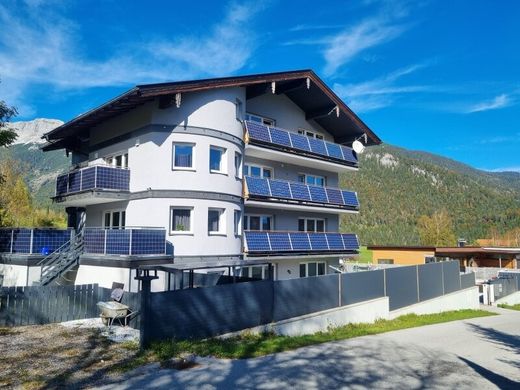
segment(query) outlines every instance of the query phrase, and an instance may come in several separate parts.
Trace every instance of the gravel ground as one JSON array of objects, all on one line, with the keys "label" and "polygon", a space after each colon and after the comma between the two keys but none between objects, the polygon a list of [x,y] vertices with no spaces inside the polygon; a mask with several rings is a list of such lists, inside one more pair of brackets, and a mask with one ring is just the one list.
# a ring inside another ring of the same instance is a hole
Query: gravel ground
[{"label": "gravel ground", "polygon": [[[137,354],[137,342],[128,340],[136,340],[136,330],[114,326],[109,334],[99,319],[93,319],[40,326],[28,326],[12,328],[0,328],[0,388],[46,389],[63,388],[69,389],[95,387],[104,382],[117,381],[120,374],[116,370]],[[123,342],[113,342],[109,338]]]}]

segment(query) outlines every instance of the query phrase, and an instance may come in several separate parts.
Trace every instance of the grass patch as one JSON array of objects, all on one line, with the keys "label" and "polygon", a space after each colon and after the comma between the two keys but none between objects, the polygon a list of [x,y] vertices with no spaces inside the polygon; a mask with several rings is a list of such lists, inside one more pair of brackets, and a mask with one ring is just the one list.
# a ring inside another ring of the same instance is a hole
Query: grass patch
[{"label": "grass patch", "polygon": [[359,256],[356,260],[360,263],[365,263],[372,264],[373,260],[373,251],[369,250],[368,250],[366,246],[361,246],[359,250]]},{"label": "grass patch", "polygon": [[498,307],[506,309],[515,310],[520,311],[520,304],[511,305],[503,304],[499,304]]},{"label": "grass patch", "polygon": [[392,320],[379,320],[372,324],[351,324],[310,335],[296,336],[292,337],[275,335],[270,333],[262,334],[245,334],[235,337],[224,339],[215,338],[203,340],[171,340],[154,343],[150,348],[137,354],[136,358],[117,368],[118,371],[129,371],[140,365],[155,361],[161,362],[185,354],[194,354],[200,356],[212,356],[220,358],[230,358],[239,359],[256,357],[326,342],[348,339],[368,335],[372,335],[402,329],[485,316],[495,315],[495,313],[481,310],[461,310],[434,314],[422,315],[411,314],[402,316]]}]

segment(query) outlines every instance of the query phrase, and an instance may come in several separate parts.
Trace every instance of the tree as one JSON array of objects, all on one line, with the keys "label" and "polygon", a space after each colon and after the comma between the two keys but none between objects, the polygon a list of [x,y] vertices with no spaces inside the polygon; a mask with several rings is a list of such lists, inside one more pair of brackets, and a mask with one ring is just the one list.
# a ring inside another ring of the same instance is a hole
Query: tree
[{"label": "tree", "polygon": [[433,246],[452,246],[456,244],[456,237],[453,228],[453,224],[451,218],[445,210],[443,210],[433,214],[430,216],[423,215],[419,217],[417,225],[421,243],[422,245]]},{"label": "tree", "polygon": [[17,136],[16,132],[12,129],[7,126],[7,124],[13,116],[14,118],[18,113],[15,107],[9,107],[5,101],[1,100],[0,103],[0,147],[6,147],[12,144],[16,140]]}]

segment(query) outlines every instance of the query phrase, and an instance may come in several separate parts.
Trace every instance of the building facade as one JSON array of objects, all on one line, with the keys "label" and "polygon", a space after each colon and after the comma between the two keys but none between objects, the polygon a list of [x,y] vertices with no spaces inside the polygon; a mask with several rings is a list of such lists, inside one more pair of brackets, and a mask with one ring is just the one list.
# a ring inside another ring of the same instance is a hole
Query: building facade
[{"label": "building facade", "polygon": [[[55,201],[66,207],[70,227],[81,233],[85,242],[74,283],[91,283],[98,278],[125,283],[130,278],[120,270],[130,271],[146,261],[150,264],[154,262],[232,264],[234,274],[264,279],[272,268],[277,279],[318,275],[332,272],[341,258],[357,254],[358,242],[355,234],[339,234],[339,215],[357,213],[359,208],[357,193],[340,187],[339,173],[354,174],[358,167],[357,155],[351,148],[356,139],[368,145],[381,143],[379,138],[310,70],[226,78],[139,86],[105,104],[76,118],[45,135],[47,142],[43,150],[63,149],[72,154],[71,171],[58,177]],[[144,246],[158,234],[164,234],[164,253],[156,254],[143,247],[138,255],[127,257],[133,244],[132,237],[120,249],[117,236],[109,242],[101,234],[121,234],[131,229]],[[123,253],[127,260],[123,268],[117,254],[107,258],[107,246]],[[248,267],[237,267],[237,261],[248,260]]]}]

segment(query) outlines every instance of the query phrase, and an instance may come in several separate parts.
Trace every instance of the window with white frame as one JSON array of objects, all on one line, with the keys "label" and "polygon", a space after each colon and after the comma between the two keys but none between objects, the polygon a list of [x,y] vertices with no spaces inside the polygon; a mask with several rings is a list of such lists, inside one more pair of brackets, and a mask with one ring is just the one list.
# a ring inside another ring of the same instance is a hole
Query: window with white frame
[{"label": "window with white frame", "polygon": [[326,186],[326,178],[322,176],[303,174],[299,174],[298,177],[298,181],[305,184],[317,186],[322,186],[322,187]]},{"label": "window with white frame", "polygon": [[240,236],[241,234],[242,228],[241,223],[242,225],[242,214],[241,210],[234,210],[234,233],[236,236]]},{"label": "window with white frame", "polygon": [[315,261],[317,262],[310,261],[312,262],[308,262],[300,263],[299,265],[300,277],[307,277],[325,275],[326,271],[326,263],[322,261]]},{"label": "window with white frame", "polygon": [[112,210],[104,212],[103,218],[103,225],[105,228],[118,229],[125,227],[126,212],[123,210]]},{"label": "window with white frame", "polygon": [[269,167],[261,166],[257,165],[245,164],[244,167],[244,174],[247,176],[266,178],[273,178],[273,169]]},{"label": "window with white frame", "polygon": [[269,118],[254,114],[248,113],[246,113],[245,117],[247,121],[255,122],[263,124],[267,126],[275,126],[276,122],[274,119]]},{"label": "window with white frame", "polygon": [[238,178],[242,178],[242,154],[238,152],[235,152],[235,157],[234,161],[235,169],[235,177]]},{"label": "window with white frame", "polygon": [[240,270],[240,276],[243,277],[251,278],[256,279],[268,279],[269,277],[269,270],[268,265],[260,265],[256,266],[252,266],[242,267]]},{"label": "window with white frame", "polygon": [[189,143],[184,143],[174,142],[172,154],[173,154],[172,163],[172,169],[194,169],[194,152],[195,144]]},{"label": "window with white frame", "polygon": [[325,219],[315,218],[299,218],[298,221],[298,229],[299,231],[310,232],[325,232]]},{"label": "window with white frame", "polygon": [[104,160],[107,165],[120,168],[128,168],[128,153],[119,153],[121,154],[116,154],[105,157]]},{"label": "window with white frame", "polygon": [[210,146],[210,153],[209,164],[210,172],[217,173],[225,173],[226,167],[225,160],[226,150],[227,149],[215,146]]},{"label": "window with white frame", "polygon": [[273,220],[272,216],[268,215],[256,215],[246,214],[244,217],[244,230],[265,231],[269,231],[273,230]]},{"label": "window with white frame", "polygon": [[298,128],[298,133],[309,137],[318,139],[322,140],[324,139],[323,135],[320,134],[316,132],[307,130],[302,128],[300,128],[299,130]]},{"label": "window with white frame", "polygon": [[188,234],[192,232],[192,221],[193,207],[182,207],[172,206],[170,209],[170,234]]},{"label": "window with white frame", "polygon": [[213,235],[221,234],[225,234],[225,222],[224,218],[225,214],[225,210],[218,208],[208,208],[208,234]]}]

